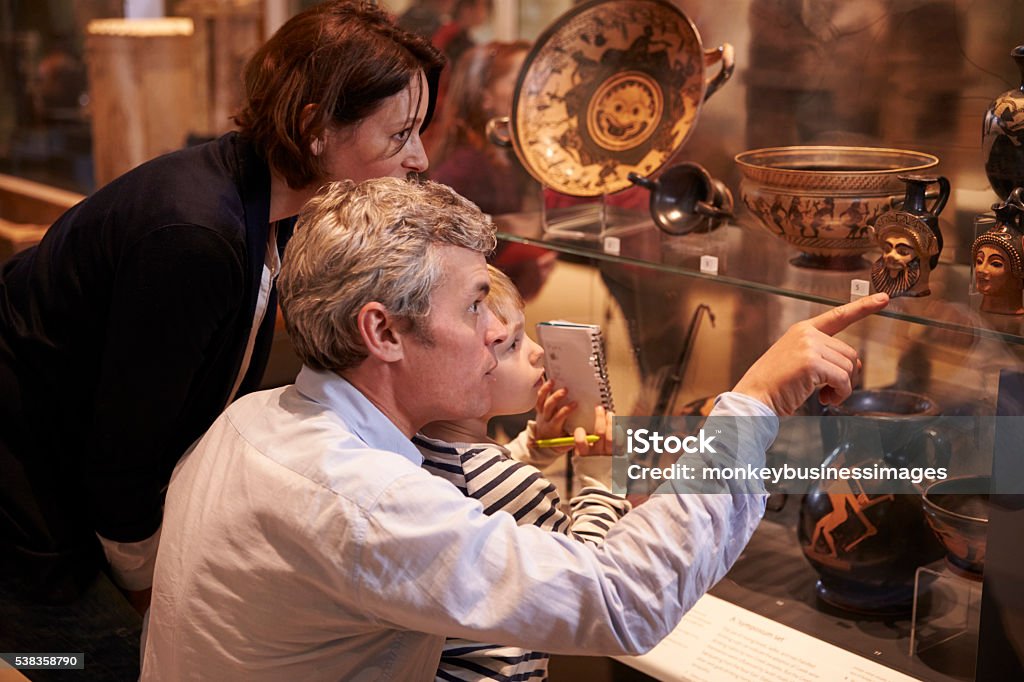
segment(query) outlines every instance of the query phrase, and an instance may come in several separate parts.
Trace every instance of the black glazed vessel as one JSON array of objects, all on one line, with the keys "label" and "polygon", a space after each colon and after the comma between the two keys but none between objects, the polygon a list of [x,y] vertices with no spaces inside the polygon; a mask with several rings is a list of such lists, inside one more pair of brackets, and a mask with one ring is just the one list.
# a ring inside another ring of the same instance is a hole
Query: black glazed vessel
[{"label": "black glazed vessel", "polygon": [[1004,93],[995,99],[986,112],[983,124],[982,139],[986,174],[994,191],[1005,201],[1015,187],[1024,186],[1024,45],[1015,47],[1010,53],[1020,72],[1020,86]]},{"label": "black glazed vessel", "polygon": [[[820,601],[843,610],[872,615],[902,615],[911,611],[916,568],[941,558],[945,552],[928,527],[921,505],[922,486],[908,481],[889,481],[883,486],[850,480],[820,481],[803,499],[798,530],[799,541],[805,557],[820,575],[815,588]],[[948,442],[928,426],[939,413],[937,405],[924,395],[894,390],[856,390],[844,404],[832,409],[822,422],[822,436],[827,449],[834,444],[823,465],[830,467],[862,467],[874,465],[898,469],[946,465],[950,456]]]},{"label": "black glazed vessel", "polygon": [[988,475],[958,477],[933,483],[926,489],[923,499],[924,508],[929,525],[947,550],[946,561],[950,569],[958,575],[980,582],[983,574],[987,540],[987,529],[990,510],[989,493],[992,481]]},{"label": "black glazed vessel", "polygon": [[[929,265],[932,270],[936,267],[943,248],[944,242],[938,219],[948,200],[951,190],[950,182],[946,177],[915,174],[904,174],[897,177],[907,185],[905,197],[900,210],[913,215],[923,221],[935,236],[938,247],[938,253],[931,257]],[[930,208],[926,205],[927,189],[932,184],[939,184],[939,194]]]},{"label": "black glazed vessel", "polygon": [[693,232],[703,233],[712,231],[722,225],[724,220],[732,216],[734,202],[730,190],[720,181],[712,177],[704,167],[697,163],[685,162],[674,165],[663,172],[658,179],[651,179],[632,172],[627,177],[633,184],[649,190],[651,194],[649,204],[652,219],[661,230],[672,235],[684,235]]}]

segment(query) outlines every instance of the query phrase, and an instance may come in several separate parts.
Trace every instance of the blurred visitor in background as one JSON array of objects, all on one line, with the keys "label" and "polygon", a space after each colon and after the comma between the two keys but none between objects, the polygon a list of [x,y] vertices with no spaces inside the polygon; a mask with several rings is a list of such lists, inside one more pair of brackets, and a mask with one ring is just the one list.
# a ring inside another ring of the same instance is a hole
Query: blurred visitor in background
[{"label": "blurred visitor in background", "polygon": [[399,27],[428,39],[431,39],[434,35],[448,20],[455,0],[414,0],[410,7],[400,15],[396,22]]},{"label": "blurred visitor in background", "polygon": [[[439,119],[444,108],[448,90],[454,77],[453,72],[461,57],[476,44],[470,33],[471,30],[486,23],[490,14],[492,0],[455,0],[451,17],[445,17],[441,26],[428,36],[432,44],[446,56],[448,63],[442,72],[438,86],[437,105],[435,116]],[[432,147],[437,136],[444,135],[444,129],[436,128],[424,138],[428,149]],[[480,81],[476,93],[489,84],[488,80]],[[515,80],[515,72],[511,77],[513,88]]]},{"label": "blurred visitor in background", "polygon": [[[518,75],[530,47],[529,42],[493,42],[469,48],[454,67],[443,105],[438,107],[437,137],[430,141],[429,155],[433,162],[431,179],[449,185],[476,204],[486,213],[495,215],[539,208],[539,188],[522,167],[510,149],[498,147],[487,139],[486,128],[489,119],[510,114]],[[511,278],[527,300],[536,296],[554,265],[555,254],[547,250],[500,242],[492,262]]]},{"label": "blurred visitor in background", "polygon": [[475,203],[487,214],[499,214],[522,210],[525,191],[530,179],[510,150],[496,146],[488,141],[485,128],[491,118],[510,115],[517,77],[529,49],[529,43],[521,41],[512,43],[494,42],[471,48],[454,67],[448,92],[439,113],[437,135],[429,149],[429,156],[433,161],[432,179],[451,186]]},{"label": "blurred visitor in background", "polygon": [[42,57],[34,74],[32,96],[35,115],[40,122],[59,122],[82,119],[81,109],[87,89],[85,70],[83,62],[70,51],[61,47],[54,47]]},{"label": "blurred visitor in background", "polygon": [[431,37],[431,42],[446,55],[452,65],[456,64],[463,54],[476,44],[469,31],[486,24],[490,16],[493,0],[456,0],[451,19],[440,27]]}]

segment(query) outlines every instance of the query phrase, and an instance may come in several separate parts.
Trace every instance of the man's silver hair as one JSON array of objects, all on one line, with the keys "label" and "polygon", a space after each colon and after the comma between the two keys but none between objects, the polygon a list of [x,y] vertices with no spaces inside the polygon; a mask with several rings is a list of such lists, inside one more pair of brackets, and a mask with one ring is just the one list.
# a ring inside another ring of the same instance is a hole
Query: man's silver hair
[{"label": "man's silver hair", "polygon": [[430,308],[430,295],[444,276],[439,246],[448,245],[466,248],[487,256],[496,246],[495,229],[490,219],[473,204],[444,185],[431,182],[418,183],[394,178],[380,178],[356,184],[348,180],[329,184],[303,207],[294,234],[287,247],[278,286],[287,331],[301,360],[313,368],[340,372],[358,365],[368,356],[357,325],[358,312],[369,302],[379,302],[394,316],[407,322],[409,331],[426,336],[424,323]]}]

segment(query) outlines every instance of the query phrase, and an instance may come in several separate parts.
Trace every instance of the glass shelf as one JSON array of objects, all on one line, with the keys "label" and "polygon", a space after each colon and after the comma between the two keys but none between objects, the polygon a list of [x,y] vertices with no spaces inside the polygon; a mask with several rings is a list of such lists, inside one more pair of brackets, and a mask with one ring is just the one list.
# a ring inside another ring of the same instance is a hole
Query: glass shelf
[{"label": "glass shelf", "polygon": [[[544,229],[540,212],[494,215],[500,239],[549,249],[562,253],[630,267],[636,266],[810,302],[832,306],[850,301],[851,279],[870,280],[870,260],[877,258],[877,251],[865,255],[864,268],[850,271],[817,270],[794,266],[789,261],[799,254],[797,250],[754,224],[741,220],[704,235],[671,236],[663,233],[644,214],[617,214],[614,221],[602,232],[597,224],[567,234]],[[993,315],[979,312],[981,295],[971,293],[971,268],[965,265],[941,263],[930,276],[931,295],[919,298],[896,298],[880,315],[895,319],[1016,345],[1024,345],[1024,316]],[[703,253],[719,257],[719,274],[707,274],[700,271],[700,258]],[[617,238],[618,253],[605,253],[603,239],[609,236]]]}]

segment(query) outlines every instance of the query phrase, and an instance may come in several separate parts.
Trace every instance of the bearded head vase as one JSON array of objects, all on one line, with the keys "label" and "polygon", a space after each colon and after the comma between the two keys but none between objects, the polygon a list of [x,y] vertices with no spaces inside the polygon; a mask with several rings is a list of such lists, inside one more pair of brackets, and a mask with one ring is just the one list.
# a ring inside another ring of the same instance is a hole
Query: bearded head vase
[{"label": "bearded head vase", "polygon": [[929,277],[940,248],[936,235],[923,219],[909,213],[895,211],[880,215],[873,228],[874,240],[883,253],[873,264],[871,270],[872,284],[877,291],[886,293],[893,298],[898,296],[917,297],[930,295]]}]

